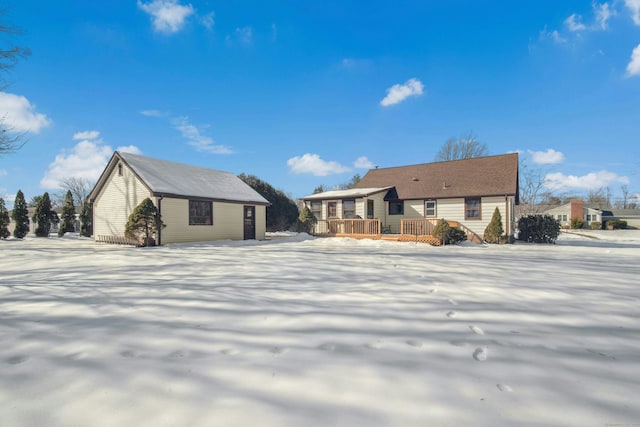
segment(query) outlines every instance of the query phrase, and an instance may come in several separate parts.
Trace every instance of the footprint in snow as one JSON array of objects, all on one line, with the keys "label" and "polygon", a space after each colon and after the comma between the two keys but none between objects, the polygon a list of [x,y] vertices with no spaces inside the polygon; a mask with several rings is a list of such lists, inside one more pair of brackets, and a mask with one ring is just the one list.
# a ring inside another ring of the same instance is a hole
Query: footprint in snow
[{"label": "footprint in snow", "polygon": [[454,318],[458,315],[457,314],[455,311],[451,311],[446,314],[446,316],[449,318]]},{"label": "footprint in snow", "polygon": [[457,302],[450,298],[449,297],[448,302],[452,305],[457,306],[458,304]]},{"label": "footprint in snow", "polygon": [[472,332],[478,335],[484,335],[484,331],[479,327],[471,325],[469,328]]},{"label": "footprint in snow", "polygon": [[273,354],[282,354],[286,352],[287,350],[286,348],[275,346],[277,347],[272,347],[269,351]]},{"label": "footprint in snow", "polygon": [[169,357],[172,358],[181,358],[185,357],[185,353],[182,351],[178,350],[171,353],[170,353]]},{"label": "footprint in snow", "polygon": [[15,365],[23,363],[28,360],[28,356],[24,355],[15,355],[17,356],[12,356],[6,359],[6,363],[13,365]]},{"label": "footprint in snow", "polygon": [[408,340],[407,339],[406,344],[413,347],[419,348],[423,347],[423,343],[421,341],[413,340]]},{"label": "footprint in snow", "polygon": [[503,384],[497,384],[496,387],[502,392],[509,392],[509,393],[513,392],[513,390],[509,385]]},{"label": "footprint in snow", "polygon": [[335,351],[336,347],[335,344],[327,343],[323,343],[325,344],[321,344],[318,348],[325,351],[329,351],[331,352]]},{"label": "footprint in snow", "polygon": [[479,347],[478,349],[477,347],[473,353],[473,358],[478,361],[485,361],[488,357],[488,349],[485,347]]},{"label": "footprint in snow", "polygon": [[377,349],[375,350],[382,348],[382,343],[379,339],[378,341],[371,343],[365,344],[365,347],[371,349]]},{"label": "footprint in snow", "polygon": [[436,288],[434,288],[430,290],[430,293],[437,293],[438,291],[438,289]]},{"label": "footprint in snow", "polygon": [[238,354],[239,352],[238,350],[229,348],[227,349],[223,349],[219,352],[225,355],[233,356]]},{"label": "footprint in snow", "polygon": [[129,350],[125,350],[120,353],[121,356],[125,358],[132,358],[136,357],[136,353],[133,351]]}]

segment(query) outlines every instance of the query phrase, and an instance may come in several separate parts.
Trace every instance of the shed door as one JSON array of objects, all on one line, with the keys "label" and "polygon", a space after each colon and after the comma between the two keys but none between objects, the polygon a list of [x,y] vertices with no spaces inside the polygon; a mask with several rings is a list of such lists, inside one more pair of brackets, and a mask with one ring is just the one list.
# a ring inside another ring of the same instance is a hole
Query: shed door
[{"label": "shed door", "polygon": [[256,236],[255,229],[255,206],[244,206],[244,240],[255,240]]}]

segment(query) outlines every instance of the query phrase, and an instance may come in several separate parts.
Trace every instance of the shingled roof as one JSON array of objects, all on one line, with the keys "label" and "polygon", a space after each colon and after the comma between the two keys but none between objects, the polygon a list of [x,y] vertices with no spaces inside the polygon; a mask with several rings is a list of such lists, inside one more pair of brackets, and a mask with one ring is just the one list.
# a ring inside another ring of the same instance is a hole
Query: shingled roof
[{"label": "shingled roof", "polygon": [[117,163],[119,159],[130,168],[155,196],[188,198],[201,198],[222,201],[250,203],[267,205],[271,203],[232,173],[147,157],[129,153],[115,152],[91,194],[92,200],[96,197],[99,190]]},{"label": "shingled roof", "polygon": [[518,153],[492,156],[398,167],[371,169],[354,188],[364,188],[394,186],[399,198],[403,200],[431,198],[437,199],[446,198],[492,196],[510,195],[518,197]]}]

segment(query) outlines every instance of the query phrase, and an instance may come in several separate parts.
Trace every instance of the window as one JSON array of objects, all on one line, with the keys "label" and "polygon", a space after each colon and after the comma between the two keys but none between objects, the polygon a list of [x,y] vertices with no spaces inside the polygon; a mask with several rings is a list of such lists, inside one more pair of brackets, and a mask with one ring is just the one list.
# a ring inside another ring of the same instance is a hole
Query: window
[{"label": "window", "polygon": [[563,222],[567,222],[567,215],[562,215],[563,219],[562,220]]},{"label": "window", "polygon": [[465,220],[481,220],[481,198],[466,198],[465,201]]},{"label": "window", "polygon": [[558,214],[557,217],[557,221],[561,222],[562,220],[562,215]]},{"label": "window", "polygon": [[327,214],[328,218],[336,218],[337,216],[337,202],[328,202],[327,205]]},{"label": "window", "polygon": [[118,176],[122,176],[123,174],[123,168],[122,164],[118,164]]},{"label": "window", "polygon": [[212,206],[212,202],[206,201],[199,201],[189,200],[189,225],[213,225]]},{"label": "window", "polygon": [[310,204],[310,209],[316,218],[317,219],[321,219],[322,217],[322,201],[311,201]]},{"label": "window", "polygon": [[351,199],[347,200],[343,200],[342,206],[343,208],[343,218],[349,219],[350,218],[354,218],[356,217],[355,210],[355,201],[354,199]]},{"label": "window", "polygon": [[436,201],[434,200],[429,200],[425,201],[425,217],[436,217],[437,214],[436,209]]},{"label": "window", "polygon": [[390,201],[389,202],[389,215],[403,215],[404,213],[404,201],[400,200],[392,200]]}]

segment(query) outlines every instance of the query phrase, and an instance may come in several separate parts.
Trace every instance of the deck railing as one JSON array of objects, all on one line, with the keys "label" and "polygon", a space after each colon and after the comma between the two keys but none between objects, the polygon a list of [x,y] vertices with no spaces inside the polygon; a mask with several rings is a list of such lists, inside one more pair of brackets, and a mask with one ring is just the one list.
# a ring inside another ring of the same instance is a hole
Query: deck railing
[{"label": "deck railing", "polygon": [[401,219],[400,234],[405,235],[421,236],[426,235],[431,235],[433,229],[435,225],[435,221],[431,219],[426,219]]},{"label": "deck railing", "polygon": [[337,219],[333,220],[319,220],[313,230],[313,234],[318,235],[342,235],[377,236],[381,234],[381,223],[379,219]]}]

